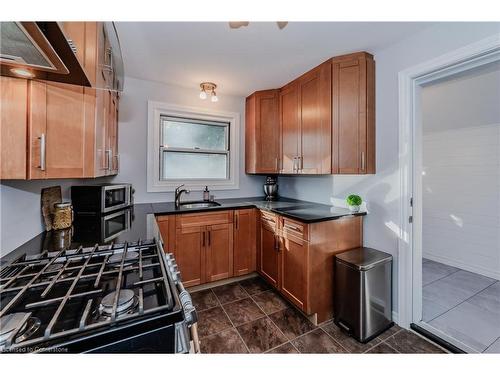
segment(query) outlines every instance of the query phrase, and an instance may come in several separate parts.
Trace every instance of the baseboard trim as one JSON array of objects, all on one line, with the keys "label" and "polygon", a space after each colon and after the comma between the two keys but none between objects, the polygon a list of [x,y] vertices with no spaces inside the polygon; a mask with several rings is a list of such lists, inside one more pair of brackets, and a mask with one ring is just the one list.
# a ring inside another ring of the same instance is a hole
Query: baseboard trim
[{"label": "baseboard trim", "polygon": [[467,271],[479,274],[493,279],[500,280],[500,272],[492,270],[485,269],[481,267],[477,267],[464,262],[459,261],[446,257],[424,253],[422,257],[430,260],[441,263]]}]

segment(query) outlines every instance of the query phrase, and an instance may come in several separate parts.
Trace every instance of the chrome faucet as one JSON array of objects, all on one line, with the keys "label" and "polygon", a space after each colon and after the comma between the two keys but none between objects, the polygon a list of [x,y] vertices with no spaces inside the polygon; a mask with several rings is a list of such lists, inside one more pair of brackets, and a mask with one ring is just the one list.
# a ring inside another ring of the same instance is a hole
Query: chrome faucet
[{"label": "chrome faucet", "polygon": [[190,190],[184,189],[180,189],[185,185],[183,184],[181,185],[175,189],[175,208],[178,209],[180,208],[180,199],[183,193],[189,194],[190,192]]}]

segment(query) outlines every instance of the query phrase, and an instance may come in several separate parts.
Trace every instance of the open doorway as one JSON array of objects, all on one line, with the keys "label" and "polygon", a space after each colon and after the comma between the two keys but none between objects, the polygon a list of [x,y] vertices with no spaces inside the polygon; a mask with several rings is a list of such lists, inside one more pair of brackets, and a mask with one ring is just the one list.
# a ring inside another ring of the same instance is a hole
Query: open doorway
[{"label": "open doorway", "polygon": [[500,44],[496,40],[487,51],[485,43],[467,56],[467,51],[462,51],[462,60],[452,55],[402,74],[400,88],[408,90],[402,105],[402,138],[402,177],[403,199],[402,214],[410,219],[402,225],[400,289],[400,306],[403,322],[446,342],[453,348],[471,353],[500,353],[500,52]]}]

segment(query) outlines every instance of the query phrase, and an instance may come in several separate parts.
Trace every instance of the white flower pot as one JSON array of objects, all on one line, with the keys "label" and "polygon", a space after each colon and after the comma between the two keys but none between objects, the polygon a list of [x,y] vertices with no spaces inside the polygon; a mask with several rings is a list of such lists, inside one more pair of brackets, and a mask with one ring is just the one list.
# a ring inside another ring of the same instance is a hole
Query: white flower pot
[{"label": "white flower pot", "polygon": [[349,209],[351,212],[356,213],[360,211],[360,206],[358,205],[349,205]]}]

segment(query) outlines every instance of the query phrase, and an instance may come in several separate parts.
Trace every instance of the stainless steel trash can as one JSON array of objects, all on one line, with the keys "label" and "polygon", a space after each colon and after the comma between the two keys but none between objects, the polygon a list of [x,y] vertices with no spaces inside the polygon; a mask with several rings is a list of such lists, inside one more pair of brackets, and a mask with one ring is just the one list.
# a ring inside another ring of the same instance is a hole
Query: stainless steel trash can
[{"label": "stainless steel trash can", "polygon": [[372,339],[393,325],[392,318],[392,255],[370,248],[362,247],[338,254],[335,258],[334,315],[334,322],[342,329],[359,341],[364,343]]}]

